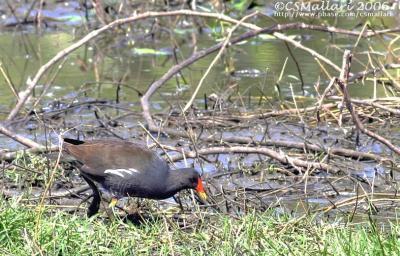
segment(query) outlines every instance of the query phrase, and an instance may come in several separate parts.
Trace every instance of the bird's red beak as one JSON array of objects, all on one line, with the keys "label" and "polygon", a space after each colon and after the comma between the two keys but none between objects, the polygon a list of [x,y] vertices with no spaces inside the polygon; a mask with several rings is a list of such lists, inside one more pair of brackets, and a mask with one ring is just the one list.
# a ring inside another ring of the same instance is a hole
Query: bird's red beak
[{"label": "bird's red beak", "polygon": [[198,178],[198,182],[197,185],[196,190],[200,198],[204,201],[208,200],[207,199],[207,195],[204,189],[202,179],[200,178]]}]

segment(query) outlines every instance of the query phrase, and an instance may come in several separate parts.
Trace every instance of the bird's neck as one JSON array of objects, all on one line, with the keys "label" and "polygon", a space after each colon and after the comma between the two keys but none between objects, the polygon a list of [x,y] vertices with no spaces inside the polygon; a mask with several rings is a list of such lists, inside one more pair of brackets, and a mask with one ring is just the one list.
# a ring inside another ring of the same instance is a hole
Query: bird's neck
[{"label": "bird's neck", "polygon": [[187,186],[189,185],[184,182],[185,178],[185,173],[178,170],[174,170],[169,172],[171,173],[169,174],[165,184],[166,184],[166,193],[172,196],[181,190],[190,188]]}]

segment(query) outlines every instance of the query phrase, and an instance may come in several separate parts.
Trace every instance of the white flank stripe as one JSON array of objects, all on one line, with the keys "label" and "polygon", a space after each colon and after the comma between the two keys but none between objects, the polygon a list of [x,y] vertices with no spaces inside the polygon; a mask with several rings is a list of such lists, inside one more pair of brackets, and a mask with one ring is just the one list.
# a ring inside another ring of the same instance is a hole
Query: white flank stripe
[{"label": "white flank stripe", "polygon": [[[136,173],[140,173],[140,171],[136,169],[132,168],[129,168],[129,171]],[[132,176],[132,173],[131,174]]]},{"label": "white flank stripe", "polygon": [[112,174],[117,175],[123,178],[125,177],[124,174],[125,173],[127,173],[129,175],[133,175],[135,173],[139,173],[139,171],[133,168],[128,168],[130,169],[108,169],[104,171],[104,173],[108,173]]},{"label": "white flank stripe", "polygon": [[120,176],[120,177],[124,178],[124,175],[119,171],[122,169],[108,169],[103,173],[108,173]]}]

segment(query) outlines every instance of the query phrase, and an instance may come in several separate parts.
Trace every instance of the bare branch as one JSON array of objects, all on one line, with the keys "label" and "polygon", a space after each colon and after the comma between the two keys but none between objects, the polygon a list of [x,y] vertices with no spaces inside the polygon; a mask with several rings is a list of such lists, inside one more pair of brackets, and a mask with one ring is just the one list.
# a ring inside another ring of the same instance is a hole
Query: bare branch
[{"label": "bare branch", "polygon": [[[309,168],[321,170],[328,171],[332,173],[337,173],[341,170],[336,167],[331,166],[327,164],[318,162],[312,162],[306,161],[296,158],[290,157],[282,152],[279,153],[271,149],[262,147],[253,147],[235,146],[230,147],[212,147],[204,149],[198,149],[196,153],[196,151],[185,152],[185,157],[194,158],[198,155],[218,154],[225,153],[237,153],[256,154],[260,154],[265,155],[282,163],[291,165],[296,168],[299,167],[309,169]],[[183,154],[172,157],[172,160],[175,161],[182,160],[184,157]]]},{"label": "bare branch", "polygon": [[400,155],[400,148],[391,143],[390,141],[383,137],[369,130],[364,126],[360,120],[356,111],[353,107],[347,88],[348,76],[350,67],[351,59],[351,54],[349,50],[345,50],[343,57],[343,65],[342,70],[343,68],[342,77],[336,80],[343,94],[343,98],[347,108],[351,115],[352,119],[356,126],[361,132],[374,139],[384,144],[385,145],[397,154]]},{"label": "bare branch", "polygon": [[30,148],[42,148],[43,146],[27,138],[21,136],[11,131],[1,124],[0,125],[0,133],[1,133],[14,140],[21,144]]}]

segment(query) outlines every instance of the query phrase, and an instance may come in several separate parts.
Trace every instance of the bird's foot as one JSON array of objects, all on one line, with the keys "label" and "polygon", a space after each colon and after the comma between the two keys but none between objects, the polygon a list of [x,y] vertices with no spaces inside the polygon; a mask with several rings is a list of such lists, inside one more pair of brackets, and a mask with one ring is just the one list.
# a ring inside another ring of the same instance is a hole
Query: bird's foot
[{"label": "bird's foot", "polygon": [[113,196],[109,204],[110,209],[111,208],[113,208],[117,205],[118,201],[118,198],[114,197]]}]

